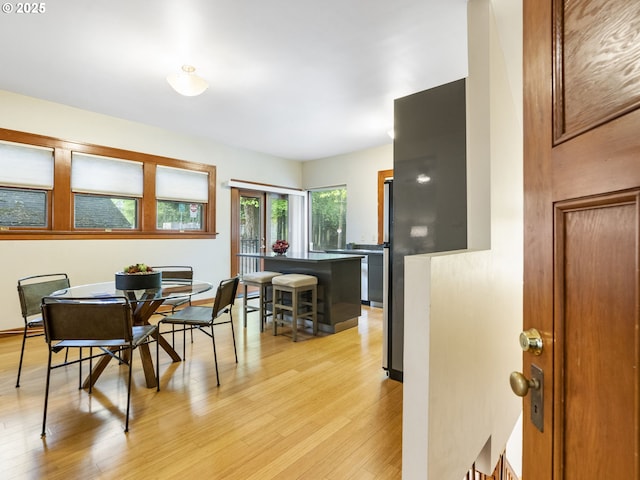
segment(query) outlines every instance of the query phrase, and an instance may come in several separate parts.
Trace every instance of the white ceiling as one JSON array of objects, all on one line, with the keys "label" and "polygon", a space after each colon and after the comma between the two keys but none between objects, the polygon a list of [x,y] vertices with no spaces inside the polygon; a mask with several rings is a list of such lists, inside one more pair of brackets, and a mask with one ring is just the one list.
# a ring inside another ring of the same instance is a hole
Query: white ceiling
[{"label": "white ceiling", "polygon": [[[118,117],[212,139],[216,141],[285,158],[304,160],[326,157],[390,143],[387,133],[393,126],[393,99],[464,77],[467,71],[466,0],[52,0],[43,2],[45,13],[0,13],[0,89],[10,91]],[[200,97],[182,97],[171,89],[164,78],[184,64],[191,64],[211,85]]]}]

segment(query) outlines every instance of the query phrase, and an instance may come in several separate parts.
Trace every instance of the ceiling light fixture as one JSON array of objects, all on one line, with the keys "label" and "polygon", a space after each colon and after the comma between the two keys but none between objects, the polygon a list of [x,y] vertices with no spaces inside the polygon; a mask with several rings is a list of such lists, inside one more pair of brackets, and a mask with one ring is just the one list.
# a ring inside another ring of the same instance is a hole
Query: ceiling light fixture
[{"label": "ceiling light fixture", "polygon": [[167,81],[176,92],[184,96],[196,96],[202,94],[208,87],[207,81],[195,74],[195,67],[188,65],[183,65],[180,72],[174,73],[167,76]]}]

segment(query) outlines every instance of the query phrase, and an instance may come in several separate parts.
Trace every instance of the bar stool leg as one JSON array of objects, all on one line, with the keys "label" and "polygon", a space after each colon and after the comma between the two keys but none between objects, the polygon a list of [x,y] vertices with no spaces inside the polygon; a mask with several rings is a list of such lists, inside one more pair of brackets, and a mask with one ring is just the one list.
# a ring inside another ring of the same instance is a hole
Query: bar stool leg
[{"label": "bar stool leg", "polygon": [[273,335],[277,337],[277,326],[280,310],[275,306],[280,303],[281,299],[282,291],[274,287],[272,291],[273,297],[273,315],[272,319],[273,325]]},{"label": "bar stool leg", "polygon": [[[264,333],[265,317],[265,294],[266,286],[261,285],[259,291],[259,305],[260,311],[259,309],[260,321],[260,331]],[[245,321],[246,323],[246,318]]]},{"label": "bar stool leg", "polygon": [[244,288],[243,297],[243,314],[244,328],[248,327],[247,326],[247,317],[248,313],[247,309],[248,297],[248,287],[247,283],[244,283],[243,288]]},{"label": "bar stool leg", "polygon": [[298,312],[298,302],[299,292],[294,288],[291,293],[292,297],[292,339],[295,343],[297,340],[297,334]]},{"label": "bar stool leg", "polygon": [[313,336],[317,335],[318,331],[317,312],[317,286],[314,285],[312,291],[312,304],[313,312],[312,316],[313,332]]}]

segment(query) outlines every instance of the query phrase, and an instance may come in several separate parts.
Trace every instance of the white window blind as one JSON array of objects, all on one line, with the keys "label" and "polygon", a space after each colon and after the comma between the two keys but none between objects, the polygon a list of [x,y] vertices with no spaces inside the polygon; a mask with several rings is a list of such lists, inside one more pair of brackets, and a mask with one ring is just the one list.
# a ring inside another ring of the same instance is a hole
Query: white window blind
[{"label": "white window blind", "polygon": [[184,201],[198,203],[208,203],[209,193],[208,188],[209,182],[208,173],[162,166],[158,166],[156,172],[156,199],[163,200]]},{"label": "white window blind", "polygon": [[4,141],[0,141],[0,185],[32,188],[53,189],[54,167],[53,149],[49,148],[27,145]]},{"label": "white window blind", "polygon": [[143,191],[143,163],[118,159],[72,152],[72,164],[71,187],[73,192],[80,193],[93,193],[134,197],[142,197]]}]

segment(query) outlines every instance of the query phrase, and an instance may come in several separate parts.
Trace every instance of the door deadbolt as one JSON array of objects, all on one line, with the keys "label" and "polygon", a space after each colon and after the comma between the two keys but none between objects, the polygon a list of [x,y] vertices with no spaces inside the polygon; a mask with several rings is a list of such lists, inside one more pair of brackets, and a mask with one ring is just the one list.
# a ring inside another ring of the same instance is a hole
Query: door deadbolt
[{"label": "door deadbolt", "polygon": [[536,355],[540,355],[542,353],[543,345],[543,341],[541,336],[539,332],[534,328],[532,328],[522,332],[519,337],[520,345],[523,351],[527,352],[528,351]]}]

